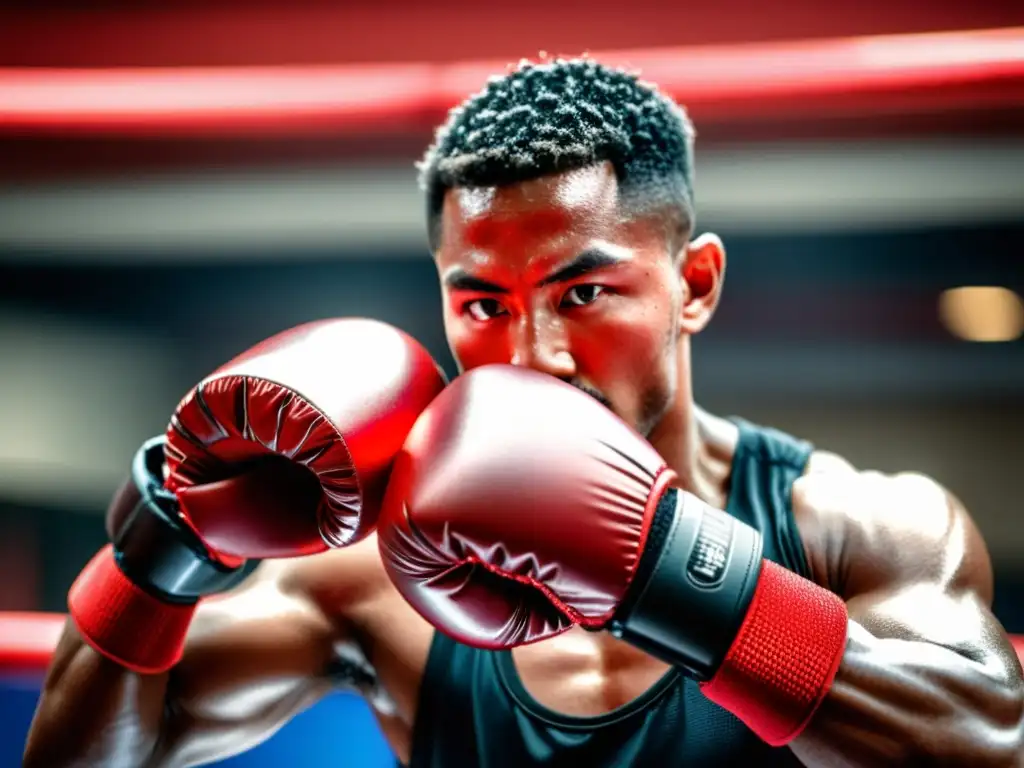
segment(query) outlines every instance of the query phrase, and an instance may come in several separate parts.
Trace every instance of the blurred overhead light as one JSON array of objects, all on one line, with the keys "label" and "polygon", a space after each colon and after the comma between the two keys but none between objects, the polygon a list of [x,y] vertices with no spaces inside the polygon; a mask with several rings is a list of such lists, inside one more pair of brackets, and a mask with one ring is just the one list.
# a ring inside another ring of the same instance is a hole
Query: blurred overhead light
[{"label": "blurred overhead light", "polygon": [[1024,303],[1016,293],[1003,287],[972,286],[950,289],[942,293],[939,300],[939,314],[944,325],[953,335],[969,341],[982,342],[1005,342],[1019,338],[1024,332]]}]

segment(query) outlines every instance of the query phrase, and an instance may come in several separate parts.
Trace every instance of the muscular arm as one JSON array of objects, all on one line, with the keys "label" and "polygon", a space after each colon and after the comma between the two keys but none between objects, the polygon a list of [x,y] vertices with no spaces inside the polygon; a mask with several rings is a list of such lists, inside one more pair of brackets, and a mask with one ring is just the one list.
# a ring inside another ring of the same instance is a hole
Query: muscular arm
[{"label": "muscular arm", "polygon": [[1017,766],[1024,741],[1024,690],[1019,663],[1006,635],[990,611],[993,577],[985,545],[966,511],[956,499],[925,477],[906,475],[891,478],[871,473],[861,474],[827,460],[828,468],[801,479],[794,491],[794,509],[814,580],[844,597],[850,614],[847,648],[832,689],[806,731],[790,747],[806,766],[874,766],[918,764]]},{"label": "muscular arm", "polygon": [[[59,643],[27,741],[24,765],[54,767],[65,765],[193,765],[239,753],[265,740],[296,714],[326,694],[334,683],[331,672],[339,655],[353,640],[348,623],[340,617],[340,609],[357,610],[358,603],[372,598],[367,580],[358,578],[364,560],[376,550],[362,545],[301,560],[265,561],[247,583],[230,594],[205,600],[196,612],[182,660],[168,673],[153,676],[133,673],[97,654],[83,642],[70,621]],[[329,593],[321,587],[327,577],[334,579]]]}]

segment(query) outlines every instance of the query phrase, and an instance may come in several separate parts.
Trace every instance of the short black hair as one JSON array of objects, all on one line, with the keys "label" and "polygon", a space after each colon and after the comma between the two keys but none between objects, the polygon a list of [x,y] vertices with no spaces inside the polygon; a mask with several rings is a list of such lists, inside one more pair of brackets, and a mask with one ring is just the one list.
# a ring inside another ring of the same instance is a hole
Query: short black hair
[{"label": "short black hair", "polygon": [[491,78],[484,89],[452,109],[418,168],[427,200],[428,232],[432,251],[439,245],[441,211],[446,191],[450,188],[496,186],[517,183],[606,161],[613,163],[623,201],[632,208],[664,211],[673,235],[688,235],[693,225],[693,125],[683,109],[656,87],[623,70],[606,66],[588,58],[534,62],[524,61],[504,75]]}]

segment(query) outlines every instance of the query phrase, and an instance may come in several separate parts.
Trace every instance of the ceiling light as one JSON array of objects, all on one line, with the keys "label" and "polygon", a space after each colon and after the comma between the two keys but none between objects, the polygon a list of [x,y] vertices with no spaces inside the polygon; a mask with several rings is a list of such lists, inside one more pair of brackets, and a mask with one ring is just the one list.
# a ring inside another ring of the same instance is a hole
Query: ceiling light
[{"label": "ceiling light", "polygon": [[1019,338],[1024,332],[1024,303],[1018,295],[1006,287],[970,286],[946,290],[939,297],[939,317],[949,332],[961,339],[978,342],[1005,342]]}]

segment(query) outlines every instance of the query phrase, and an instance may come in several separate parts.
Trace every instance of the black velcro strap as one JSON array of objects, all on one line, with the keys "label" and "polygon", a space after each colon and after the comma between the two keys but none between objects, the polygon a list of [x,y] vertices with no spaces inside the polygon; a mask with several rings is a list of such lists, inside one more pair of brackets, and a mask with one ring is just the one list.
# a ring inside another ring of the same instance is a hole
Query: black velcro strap
[{"label": "black velcro strap", "polygon": [[215,560],[194,531],[182,521],[176,497],[164,488],[162,478],[164,439],[158,437],[144,443],[137,453],[132,466],[132,478],[141,498],[113,537],[115,556],[119,567],[129,580],[158,599],[171,603],[191,604],[203,596],[226,590],[238,584],[252,569],[248,564],[235,568],[229,568]]},{"label": "black velcro strap", "polygon": [[665,661],[677,665],[698,680],[711,679],[734,640],[754,593],[762,562],[762,540],[758,531],[707,505],[695,497],[670,488],[659,501],[645,547],[629,590],[608,628],[615,635]]},{"label": "black velcro strap", "polygon": [[[660,560],[665,541],[673,527],[678,499],[678,490],[670,487],[660,498],[654,513],[637,568],[630,585],[647,584]],[[643,591],[630,587],[616,613],[617,616],[625,616],[630,614],[635,603]]]}]

